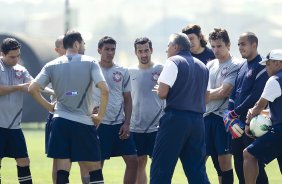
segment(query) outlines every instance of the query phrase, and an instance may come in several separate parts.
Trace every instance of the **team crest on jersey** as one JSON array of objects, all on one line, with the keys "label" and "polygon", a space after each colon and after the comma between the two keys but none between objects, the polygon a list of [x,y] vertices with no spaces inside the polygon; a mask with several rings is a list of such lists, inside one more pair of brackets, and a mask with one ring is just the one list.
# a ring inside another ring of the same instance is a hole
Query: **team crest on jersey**
[{"label": "team crest on jersey", "polygon": [[19,79],[23,78],[23,71],[19,70],[15,70],[15,76],[18,80]]},{"label": "team crest on jersey", "polygon": [[224,67],[221,72],[221,76],[223,77],[227,75],[228,67]]},{"label": "team crest on jersey", "polygon": [[120,82],[122,79],[122,73],[118,71],[117,71],[113,73],[113,80],[116,82]]},{"label": "team crest on jersey", "polygon": [[158,82],[157,81],[159,77],[160,73],[156,72],[155,72],[153,73],[152,74],[152,81]]},{"label": "team crest on jersey", "polygon": [[252,72],[254,71],[250,70],[249,70],[246,75],[248,77],[252,76]]}]

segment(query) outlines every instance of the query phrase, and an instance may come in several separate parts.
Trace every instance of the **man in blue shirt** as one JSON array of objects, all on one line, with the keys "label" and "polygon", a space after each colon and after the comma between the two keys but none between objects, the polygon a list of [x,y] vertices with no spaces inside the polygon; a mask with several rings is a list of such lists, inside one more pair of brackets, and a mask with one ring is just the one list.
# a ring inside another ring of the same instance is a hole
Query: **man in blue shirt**
[{"label": "man in blue shirt", "polygon": [[264,89],[260,99],[259,100],[252,109],[249,110],[247,117],[248,117],[245,131],[248,136],[249,134],[249,128],[248,124],[253,117],[261,113],[269,103],[270,116],[272,123],[272,130],[268,132],[264,135],[258,138],[249,146],[244,150],[244,171],[245,179],[246,183],[251,184],[255,184],[257,179],[259,169],[258,166],[258,160],[266,164],[277,158],[279,162],[280,170],[281,172],[282,150],[281,151],[282,143],[282,113],[281,115],[282,99],[281,93],[282,91],[282,50],[277,49],[270,52],[266,60],[260,62],[260,64],[265,65],[267,72],[270,77],[267,82]]},{"label": "man in blue shirt", "polygon": [[[242,122],[246,122],[246,116],[249,108],[253,107],[261,95],[266,82],[268,78],[265,68],[261,65],[259,63],[262,59],[257,50],[258,43],[258,39],[254,33],[250,32],[245,33],[241,34],[238,42],[239,50],[242,56],[246,60],[240,68],[236,79],[234,88],[229,100],[229,105],[228,109],[231,111],[226,115],[232,119],[238,119]],[[234,164],[236,173],[240,184],[244,184],[245,182],[243,170],[243,150],[254,140],[243,134],[244,127],[240,127],[236,124],[235,124],[231,126],[230,125],[229,129],[233,137],[231,145],[232,149],[232,153],[234,157]],[[260,164],[260,172],[257,183],[265,184],[268,183],[268,179],[263,164]]]},{"label": "man in blue shirt", "polygon": [[205,137],[203,115],[205,111],[205,99],[208,80],[208,71],[204,64],[199,60],[192,57],[189,51],[190,45],[188,38],[184,33],[175,33],[170,36],[167,51],[168,58],[161,74],[158,80],[159,84],[156,88],[157,93],[161,99],[166,99],[165,113],[160,120],[160,124],[155,143],[151,168],[151,173],[150,184],[170,184],[171,180],[178,158],[180,158],[187,178],[190,184],[204,184],[209,183],[206,172],[205,163]]}]

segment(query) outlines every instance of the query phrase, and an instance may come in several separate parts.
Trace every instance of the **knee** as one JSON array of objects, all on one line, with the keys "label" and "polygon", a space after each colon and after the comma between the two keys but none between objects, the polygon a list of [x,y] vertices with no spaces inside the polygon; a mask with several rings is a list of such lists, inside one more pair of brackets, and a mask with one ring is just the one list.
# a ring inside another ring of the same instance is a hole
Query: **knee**
[{"label": "knee", "polygon": [[229,154],[227,155],[220,156],[218,157],[219,161],[220,169],[223,171],[227,171],[231,169],[232,169],[232,163],[231,159],[232,161],[231,157],[232,158],[231,154]]},{"label": "knee", "polygon": [[142,157],[138,157],[138,167],[146,167],[147,161],[147,157],[145,156],[140,156]]},{"label": "knee", "polygon": [[243,153],[243,157],[245,161],[249,161],[255,159],[254,156],[249,153],[247,149],[244,149]]},{"label": "knee", "polygon": [[125,161],[126,165],[129,167],[137,167],[138,165],[138,158],[135,154],[135,156],[126,156]]},{"label": "knee", "polygon": [[27,158],[17,158],[16,161],[18,166],[23,167],[31,165],[30,164],[30,160],[27,156]]}]

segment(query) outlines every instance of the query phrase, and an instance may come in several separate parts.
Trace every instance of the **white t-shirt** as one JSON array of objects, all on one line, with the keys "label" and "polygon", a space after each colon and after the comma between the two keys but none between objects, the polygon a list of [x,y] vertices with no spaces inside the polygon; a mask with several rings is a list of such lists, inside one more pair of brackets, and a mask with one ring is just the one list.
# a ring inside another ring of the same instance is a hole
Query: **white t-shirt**
[{"label": "white t-shirt", "polygon": [[178,68],[174,62],[169,59],[168,58],[161,73],[158,79],[158,83],[162,82],[163,83],[169,85],[171,87],[172,87],[176,80],[176,79],[178,72]]},{"label": "white t-shirt", "polygon": [[261,97],[271,102],[272,102],[277,98],[281,96],[281,88],[279,83],[274,77],[270,77],[266,83],[266,85],[265,86],[262,94]]}]

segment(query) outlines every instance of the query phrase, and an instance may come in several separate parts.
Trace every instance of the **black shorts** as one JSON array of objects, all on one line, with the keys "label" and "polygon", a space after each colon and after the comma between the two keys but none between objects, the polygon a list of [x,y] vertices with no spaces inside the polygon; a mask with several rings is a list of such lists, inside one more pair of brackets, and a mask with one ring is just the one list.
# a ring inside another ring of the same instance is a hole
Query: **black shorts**
[{"label": "black shorts", "polygon": [[100,124],[98,129],[99,139],[100,137],[101,151],[101,156],[102,160],[109,159],[110,159],[110,157],[120,156],[129,155],[136,155],[137,153],[133,138],[131,134],[127,139],[123,139],[123,140],[119,138],[119,131],[122,125],[123,124],[108,125],[104,124]]},{"label": "black shorts", "polygon": [[69,159],[73,162],[80,161],[101,161],[101,156],[100,147],[98,135],[95,126],[89,125],[84,124],[66,119],[58,117],[53,118],[52,127],[52,131],[51,131],[47,156],[52,158],[59,159]]},{"label": "black shorts", "polygon": [[52,121],[53,115],[52,113],[48,113],[50,114],[48,115],[45,127],[45,152],[47,155],[48,145],[49,147],[49,142],[52,126]]},{"label": "black shorts", "polygon": [[255,140],[252,144],[247,147],[248,152],[252,154],[256,159],[266,164],[267,164],[276,158],[278,158],[279,162],[280,163],[281,163],[282,151],[281,146],[282,148],[282,124],[278,124],[280,125],[273,126],[274,131],[270,131]]},{"label": "black shorts", "polygon": [[231,135],[225,131],[224,123],[222,117],[212,113],[204,117],[205,127],[205,135],[206,147],[206,151],[207,155],[222,155],[231,153]]},{"label": "black shorts", "polygon": [[28,157],[28,155],[26,143],[25,138],[23,134],[22,129],[14,129],[0,128],[0,158],[6,157],[13,158],[24,158]]},{"label": "black shorts", "polygon": [[154,146],[155,140],[157,133],[157,131],[149,133],[141,133],[131,132],[131,134],[133,137],[136,147],[137,151],[137,155],[139,156],[148,155],[151,157],[152,157],[152,154]]}]

